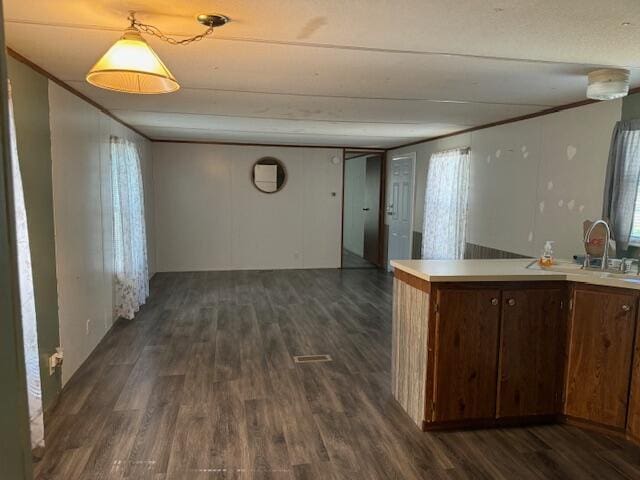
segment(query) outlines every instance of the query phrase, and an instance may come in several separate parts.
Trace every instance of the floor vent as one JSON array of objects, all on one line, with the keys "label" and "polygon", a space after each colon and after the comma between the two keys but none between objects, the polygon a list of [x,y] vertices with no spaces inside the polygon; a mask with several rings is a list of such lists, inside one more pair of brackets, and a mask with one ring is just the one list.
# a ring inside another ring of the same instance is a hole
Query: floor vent
[{"label": "floor vent", "polygon": [[294,363],[310,363],[327,362],[331,362],[332,360],[331,356],[325,354],[321,355],[308,355],[294,356]]}]

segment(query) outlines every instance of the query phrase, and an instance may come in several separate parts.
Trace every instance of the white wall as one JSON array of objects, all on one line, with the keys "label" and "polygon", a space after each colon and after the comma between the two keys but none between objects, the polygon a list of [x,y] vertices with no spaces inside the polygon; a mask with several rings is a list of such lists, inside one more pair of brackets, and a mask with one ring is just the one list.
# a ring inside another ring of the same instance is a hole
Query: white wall
[{"label": "white wall", "polygon": [[360,256],[364,256],[364,232],[366,215],[363,209],[365,206],[366,184],[366,171],[367,155],[346,160],[344,174],[344,201],[343,246],[348,250]]},{"label": "white wall", "polygon": [[471,147],[471,171],[467,241],[475,244],[525,255],[538,256],[546,240],[556,240],[556,254],[560,257],[570,258],[573,254],[582,252],[582,220],[599,218],[601,214],[604,178],[611,136],[615,122],[620,119],[622,102],[618,100],[592,104],[536,118],[480,130],[396,150],[389,152],[389,160],[395,155],[413,152],[417,153],[416,200],[414,211],[414,230],[422,231],[425,187],[429,156],[434,152],[459,147]]},{"label": "white wall", "polygon": [[[342,159],[342,151],[335,149],[289,148],[167,143],[153,143],[157,253],[157,270],[164,271],[304,268],[334,268],[340,265],[342,180],[342,164],[331,163],[333,156]],[[260,193],[251,183],[251,169],[254,162],[265,155],[281,159],[289,176],[283,190],[273,194]]]},{"label": "white wall", "polygon": [[150,274],[155,271],[155,246],[153,236],[153,196],[151,152],[150,143],[71,93],[49,81],[49,90],[55,233],[60,333],[60,341],[65,357],[61,372],[64,385],[95,347],[113,323],[113,256],[111,202],[111,173],[109,149],[109,139],[111,135],[129,138],[140,146],[145,192]]}]

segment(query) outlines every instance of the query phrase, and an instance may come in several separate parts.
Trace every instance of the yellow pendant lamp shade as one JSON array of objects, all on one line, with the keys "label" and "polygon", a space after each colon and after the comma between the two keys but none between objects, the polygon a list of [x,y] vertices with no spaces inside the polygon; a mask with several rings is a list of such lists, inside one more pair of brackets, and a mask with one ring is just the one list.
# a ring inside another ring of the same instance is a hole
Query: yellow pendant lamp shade
[{"label": "yellow pendant lamp shade", "polygon": [[86,80],[97,87],[120,92],[140,94],[158,94],[174,92],[180,88],[175,78],[153,50],[142,37],[136,28],[128,28],[124,34],[100,59],[87,74]]}]

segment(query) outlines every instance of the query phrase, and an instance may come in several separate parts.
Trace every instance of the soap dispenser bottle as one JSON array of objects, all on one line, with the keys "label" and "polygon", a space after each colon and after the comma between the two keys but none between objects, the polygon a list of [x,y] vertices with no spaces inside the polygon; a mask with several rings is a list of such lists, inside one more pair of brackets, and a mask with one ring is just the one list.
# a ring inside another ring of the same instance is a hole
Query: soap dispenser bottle
[{"label": "soap dispenser bottle", "polygon": [[539,264],[543,267],[548,267],[552,266],[555,262],[553,251],[553,247],[554,241],[548,240],[545,244],[543,252],[539,260]]}]

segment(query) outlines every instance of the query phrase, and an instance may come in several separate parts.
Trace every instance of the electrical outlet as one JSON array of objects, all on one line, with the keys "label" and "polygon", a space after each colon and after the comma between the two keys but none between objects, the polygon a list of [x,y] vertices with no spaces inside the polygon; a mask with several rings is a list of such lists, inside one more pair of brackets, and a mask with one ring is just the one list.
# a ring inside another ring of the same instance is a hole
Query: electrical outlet
[{"label": "electrical outlet", "polygon": [[61,347],[57,347],[55,353],[49,357],[48,361],[49,365],[49,372],[50,376],[54,375],[55,370],[58,366],[62,365],[63,359],[63,351]]},{"label": "electrical outlet", "polygon": [[86,335],[88,336],[90,333],[91,323],[91,319],[87,319],[86,324]]}]

